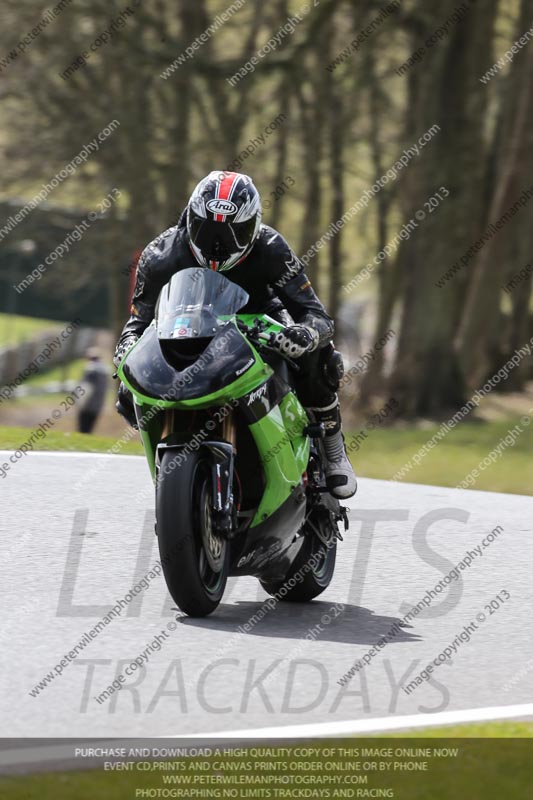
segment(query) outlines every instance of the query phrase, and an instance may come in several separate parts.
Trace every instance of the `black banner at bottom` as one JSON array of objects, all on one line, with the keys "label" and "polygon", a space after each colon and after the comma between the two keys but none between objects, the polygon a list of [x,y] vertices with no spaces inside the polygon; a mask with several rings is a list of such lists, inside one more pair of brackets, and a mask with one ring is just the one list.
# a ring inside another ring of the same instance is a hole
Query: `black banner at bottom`
[{"label": "black banner at bottom", "polygon": [[88,800],[99,797],[127,800],[169,798],[261,798],[276,799],[395,798],[399,800],[501,800],[529,800],[533,795],[533,739],[443,738],[415,738],[399,736],[391,738],[362,738],[289,741],[170,739],[91,740],[25,739],[0,739],[0,797],[4,800]]}]

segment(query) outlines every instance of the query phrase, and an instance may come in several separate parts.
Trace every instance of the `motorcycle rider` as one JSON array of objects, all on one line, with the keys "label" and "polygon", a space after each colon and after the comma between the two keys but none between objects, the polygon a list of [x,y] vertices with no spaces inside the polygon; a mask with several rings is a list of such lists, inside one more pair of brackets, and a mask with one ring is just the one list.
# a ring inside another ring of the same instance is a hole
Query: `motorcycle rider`
[{"label": "motorcycle rider", "polygon": [[[288,327],[275,336],[278,349],[299,362],[300,370],[295,377],[295,389],[300,400],[315,421],[324,424],[325,436],[321,443],[327,487],[335,497],[343,499],[353,496],[357,488],[356,478],[345,450],[337,391],[343,372],[342,358],[332,345],[333,322],[315,293],[300,261],[280,233],[261,222],[262,212],[260,196],[251,178],[241,173],[213,171],[197,184],[177,225],[163,232],[145,248],[138,263],[130,317],[123,330],[115,351],[114,362],[117,367],[126,353],[153,320],[156,302],[162,288],[177,271],[200,265],[223,273],[247,292],[251,298],[242,313],[266,313]],[[135,421],[132,396],[122,383],[116,408],[132,425]]]}]

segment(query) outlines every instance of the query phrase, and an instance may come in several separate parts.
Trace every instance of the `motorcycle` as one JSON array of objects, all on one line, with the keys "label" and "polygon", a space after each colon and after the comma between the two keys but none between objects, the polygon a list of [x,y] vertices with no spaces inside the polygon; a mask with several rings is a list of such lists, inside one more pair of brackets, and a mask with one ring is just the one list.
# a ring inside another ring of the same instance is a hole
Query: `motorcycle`
[{"label": "motorcycle", "polygon": [[156,490],[156,531],[165,581],[173,600],[188,616],[201,617],[211,613],[219,606],[229,576],[255,575],[267,593],[281,600],[301,602],[312,600],[325,590],[333,578],[340,521],[348,529],[347,511],[326,489],[320,444],[325,429],[308,416],[291,386],[298,366],[275,349],[275,335],[284,327],[266,314],[238,314],[250,298],[245,291],[218,272],[193,267],[176,273],[160,294],[153,323],[125,355],[117,373],[132,393],[138,426]]}]

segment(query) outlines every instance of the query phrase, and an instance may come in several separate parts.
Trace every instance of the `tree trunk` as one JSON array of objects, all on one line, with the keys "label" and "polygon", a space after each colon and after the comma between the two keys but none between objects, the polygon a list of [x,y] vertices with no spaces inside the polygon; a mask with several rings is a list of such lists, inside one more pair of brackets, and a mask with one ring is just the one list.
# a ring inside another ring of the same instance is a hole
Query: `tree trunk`
[{"label": "tree trunk", "polygon": [[[509,248],[513,247],[514,241],[513,232],[514,220],[510,220],[505,238],[498,232],[481,250],[475,262],[461,321],[455,341],[456,350],[460,357],[462,368],[470,389],[474,388],[487,377],[491,364],[491,356],[499,338],[498,326],[502,284],[508,271]],[[531,125],[533,70],[533,51],[529,47],[513,61],[508,79],[507,106],[507,118],[504,122],[499,149],[501,157],[487,223],[493,225],[518,201],[524,190],[531,187],[532,166],[533,129]],[[528,0],[523,0],[521,17],[518,29],[522,31],[529,20],[531,7]],[[515,221],[520,226],[527,211],[520,210]]]},{"label": "tree trunk", "polygon": [[[487,100],[479,78],[491,56],[487,49],[487,41],[491,41],[497,0],[487,0],[483,7],[473,6],[464,18],[434,50],[426,55],[424,63],[413,66],[409,74],[409,103],[411,112],[408,148],[436,123],[441,130],[407,166],[401,177],[401,200],[412,229],[406,230],[407,242],[400,248],[399,257],[405,265],[401,332],[391,383],[391,393],[398,401],[401,412],[406,416],[435,415],[462,405],[467,396],[453,342],[463,298],[465,277],[460,273],[441,287],[436,283],[456,259],[470,246],[479,227],[482,216],[482,200],[480,191],[486,172],[484,136],[484,118]],[[454,0],[450,0],[431,12],[420,2],[416,7],[429,36],[439,20],[452,14],[455,6]],[[433,212],[424,204],[438,192],[450,193]]]}]

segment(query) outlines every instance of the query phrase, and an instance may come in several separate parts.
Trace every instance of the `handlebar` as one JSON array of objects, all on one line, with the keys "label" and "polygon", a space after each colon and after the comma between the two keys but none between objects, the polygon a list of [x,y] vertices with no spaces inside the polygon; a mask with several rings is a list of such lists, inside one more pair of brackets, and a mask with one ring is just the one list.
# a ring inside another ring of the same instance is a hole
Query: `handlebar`
[{"label": "handlebar", "polygon": [[240,331],[245,333],[250,340],[258,349],[273,353],[282,358],[289,364],[294,371],[299,372],[301,367],[292,359],[281,351],[274,343],[275,335],[273,332],[267,333],[258,329],[258,325],[251,328],[244,323],[237,321],[237,325]]}]

